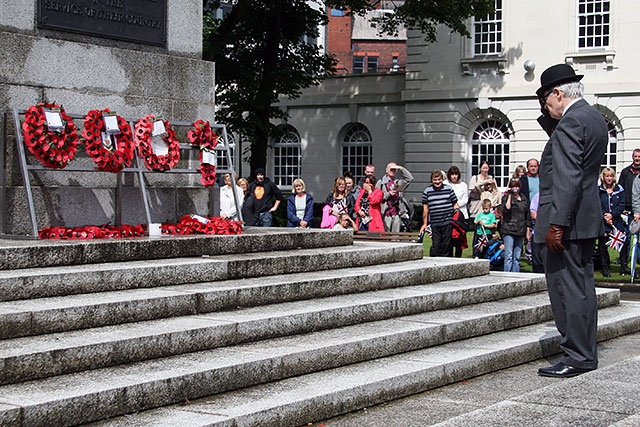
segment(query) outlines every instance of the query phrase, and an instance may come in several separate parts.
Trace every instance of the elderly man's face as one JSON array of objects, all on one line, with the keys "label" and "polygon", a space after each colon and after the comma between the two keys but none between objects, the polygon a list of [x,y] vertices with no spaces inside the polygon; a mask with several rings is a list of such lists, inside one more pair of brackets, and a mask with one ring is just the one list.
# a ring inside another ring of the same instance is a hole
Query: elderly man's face
[{"label": "elderly man's face", "polygon": [[539,165],[537,160],[530,160],[527,165],[528,172],[533,175],[535,175],[538,173]]},{"label": "elderly man's face", "polygon": [[548,112],[551,117],[558,120],[562,118],[562,114],[564,109],[564,105],[562,101],[564,97],[564,93],[556,88],[554,88],[551,92],[546,95],[546,100],[545,105]]}]

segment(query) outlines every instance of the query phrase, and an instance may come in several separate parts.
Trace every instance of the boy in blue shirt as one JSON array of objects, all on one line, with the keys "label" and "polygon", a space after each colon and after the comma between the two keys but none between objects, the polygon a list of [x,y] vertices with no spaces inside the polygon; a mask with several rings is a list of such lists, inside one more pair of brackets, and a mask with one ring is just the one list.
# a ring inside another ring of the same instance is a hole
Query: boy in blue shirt
[{"label": "boy in blue shirt", "polygon": [[477,214],[474,221],[476,225],[476,233],[474,234],[473,245],[473,258],[484,258],[489,243],[482,248],[476,247],[477,243],[481,236],[485,236],[488,242],[492,239],[493,229],[497,229],[497,220],[495,215],[491,212],[492,204],[490,199],[484,199],[482,202],[482,211]]}]

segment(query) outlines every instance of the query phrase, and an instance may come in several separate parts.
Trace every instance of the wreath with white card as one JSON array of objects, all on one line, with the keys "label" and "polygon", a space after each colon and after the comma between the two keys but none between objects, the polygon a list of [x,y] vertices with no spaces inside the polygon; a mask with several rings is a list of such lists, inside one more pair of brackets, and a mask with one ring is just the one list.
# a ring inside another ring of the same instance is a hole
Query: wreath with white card
[{"label": "wreath with white card", "polygon": [[65,167],[74,159],[78,144],[77,130],[71,117],[67,115],[63,108],[59,105],[54,103],[39,103],[28,108],[24,114],[25,118],[22,124],[22,131],[24,142],[29,152],[46,167],[60,169]]},{"label": "wreath with white card", "polygon": [[144,159],[145,165],[149,170],[161,172],[167,171],[174,167],[178,162],[180,158],[180,143],[176,137],[175,132],[168,121],[156,117],[152,115],[148,115],[139,119],[134,126],[134,139],[137,146],[140,157]]},{"label": "wreath with white card", "polygon": [[85,150],[101,170],[114,173],[120,172],[125,167],[129,167],[133,159],[134,151],[134,147],[131,128],[127,121],[108,109],[102,110],[92,110],[87,113],[84,120],[84,128],[82,132],[82,136],[85,140]]},{"label": "wreath with white card", "polygon": [[216,178],[215,157],[215,147],[218,145],[219,139],[218,135],[212,130],[209,121],[198,120],[193,123],[194,128],[187,133],[187,136],[192,145],[197,145],[200,149],[199,157],[200,161],[201,183],[206,187],[214,186]]}]

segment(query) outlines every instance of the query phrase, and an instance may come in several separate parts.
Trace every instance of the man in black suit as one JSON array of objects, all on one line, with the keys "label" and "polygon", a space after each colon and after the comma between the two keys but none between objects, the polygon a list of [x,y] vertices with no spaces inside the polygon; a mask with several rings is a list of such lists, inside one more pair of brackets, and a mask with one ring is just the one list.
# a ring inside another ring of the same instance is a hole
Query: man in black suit
[{"label": "man in black suit", "polygon": [[540,166],[540,182],[539,205],[536,227],[535,242],[544,243],[543,260],[551,304],[556,326],[562,337],[560,346],[563,356],[557,365],[539,369],[538,373],[543,376],[560,377],[572,377],[597,368],[596,338],[597,326],[597,307],[592,256],[595,239],[603,234],[603,224],[597,185],[599,171],[608,140],[607,127],[600,113],[583,99],[582,75],[576,75],[572,67],[566,64],[559,64],[546,69],[541,76],[541,86],[537,92],[543,111],[558,122],[543,151]]}]

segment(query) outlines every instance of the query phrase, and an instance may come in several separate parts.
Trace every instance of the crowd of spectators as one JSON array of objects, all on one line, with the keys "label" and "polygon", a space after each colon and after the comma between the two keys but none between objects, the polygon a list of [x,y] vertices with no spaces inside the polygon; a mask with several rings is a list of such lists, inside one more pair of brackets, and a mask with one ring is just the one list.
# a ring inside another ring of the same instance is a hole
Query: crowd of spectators
[{"label": "crowd of spectators", "polygon": [[[531,264],[533,272],[544,273],[541,256],[543,244],[533,242],[539,199],[539,161],[532,157],[525,165],[518,165],[509,179],[507,188],[501,193],[491,171],[491,165],[485,161],[478,165],[477,171],[467,183],[461,179],[462,171],[454,164],[445,172],[435,169],[431,174],[431,184],[424,189],[422,194],[423,216],[419,232],[429,234],[431,241],[430,256],[462,256],[462,250],[467,248],[467,231],[471,235],[474,258],[487,258],[489,248],[493,242],[499,242],[501,251],[500,267],[506,271],[520,272],[521,257]],[[333,187],[324,201],[321,228],[350,229],[365,231],[412,231],[411,223],[414,207],[404,198],[404,192],[415,178],[404,166],[391,162],[386,165],[384,176],[376,180],[374,165],[366,165],[364,175],[356,184],[356,178],[350,170],[335,178]],[[620,232],[625,236],[619,248],[620,274],[630,275],[629,263],[630,241],[629,225],[634,221],[640,223],[640,149],[633,151],[632,163],[621,171],[619,181],[613,168],[604,168],[600,176],[599,190],[605,234],[599,238],[594,254],[604,277],[611,275],[611,262],[608,249],[612,234]],[[264,169],[258,169],[253,183],[241,177],[234,188],[231,174],[224,174],[224,184],[220,188],[220,217],[234,220],[238,219],[237,208],[242,209],[244,225],[261,226],[273,226],[272,216],[284,198],[279,188],[265,176]],[[314,214],[314,198],[307,193],[304,181],[299,178],[293,181],[292,193],[286,202],[287,227],[310,228]],[[456,224],[464,233],[456,235]]]}]

